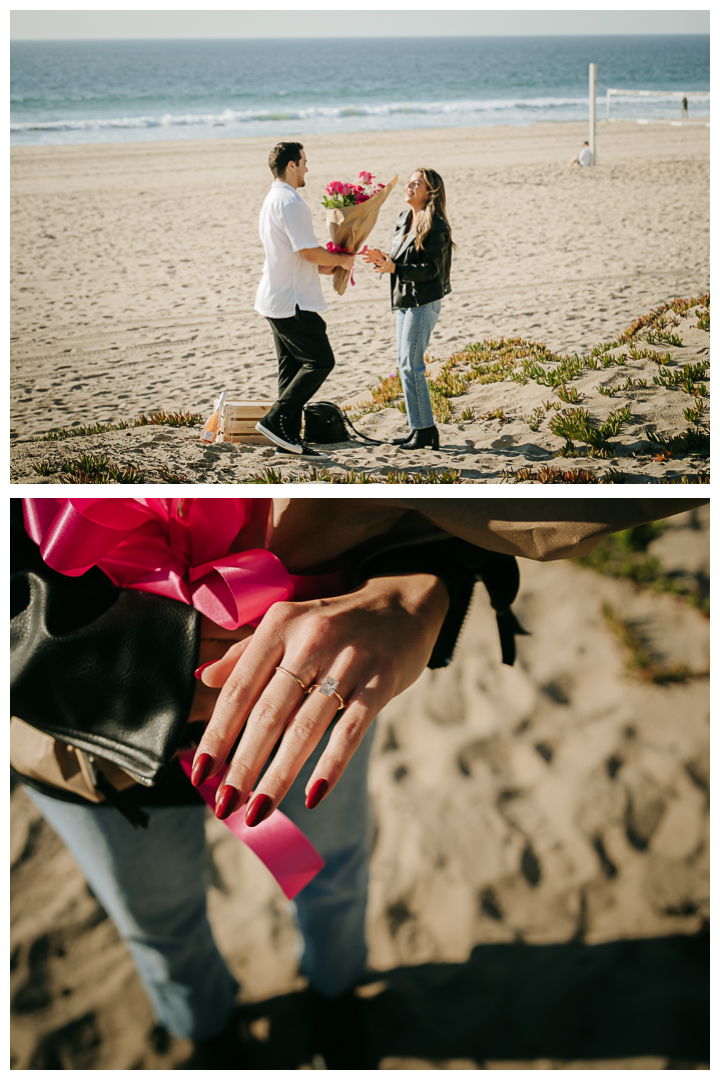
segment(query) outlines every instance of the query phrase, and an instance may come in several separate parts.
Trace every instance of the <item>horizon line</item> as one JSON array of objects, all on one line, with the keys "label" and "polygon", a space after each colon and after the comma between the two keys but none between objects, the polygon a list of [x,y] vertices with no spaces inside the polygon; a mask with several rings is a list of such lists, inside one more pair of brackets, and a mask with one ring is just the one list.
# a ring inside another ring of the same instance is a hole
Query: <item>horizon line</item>
[{"label": "horizon line", "polygon": [[296,34],[287,36],[250,34],[244,35],[199,36],[195,34],[177,35],[166,37],[137,35],[128,37],[113,36],[85,37],[43,37],[10,35],[10,41],[60,42],[101,41],[202,41],[253,40],[276,41],[313,40],[392,40],[450,38],[464,39],[469,38],[540,38],[544,37],[567,38],[640,37],[710,37],[710,32],[684,31],[661,31],[655,32],[633,31],[617,31],[581,33],[557,33],[541,31],[527,34],[503,33],[426,33],[358,35],[350,34],[323,35],[311,34]]}]

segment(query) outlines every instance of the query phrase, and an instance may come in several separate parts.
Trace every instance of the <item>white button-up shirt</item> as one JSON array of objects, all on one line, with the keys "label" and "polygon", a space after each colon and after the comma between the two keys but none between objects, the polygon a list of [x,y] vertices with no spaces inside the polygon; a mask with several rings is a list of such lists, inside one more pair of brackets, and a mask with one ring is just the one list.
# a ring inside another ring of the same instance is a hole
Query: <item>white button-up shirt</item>
[{"label": "white button-up shirt", "polygon": [[296,304],[302,310],[318,312],[327,308],[320,284],[317,265],[309,262],[299,254],[300,250],[320,246],[314,234],[310,209],[296,190],[284,181],[274,180],[262,207],[259,220],[259,234],[265,250],[266,258],[256,296],[255,310],[264,316],[274,318],[287,318],[295,315]]}]

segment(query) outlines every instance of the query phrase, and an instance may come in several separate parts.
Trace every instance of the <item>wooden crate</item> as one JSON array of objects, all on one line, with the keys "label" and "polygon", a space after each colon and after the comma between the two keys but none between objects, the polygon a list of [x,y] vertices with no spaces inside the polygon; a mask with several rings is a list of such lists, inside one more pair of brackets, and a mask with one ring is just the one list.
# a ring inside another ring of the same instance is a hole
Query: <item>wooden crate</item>
[{"label": "wooden crate", "polygon": [[222,442],[239,443],[259,445],[274,445],[269,439],[255,430],[255,425],[272,407],[274,401],[253,401],[245,399],[231,399],[226,398],[221,415],[217,441]]},{"label": "wooden crate", "polygon": [[216,441],[229,443],[240,444],[274,445],[267,437],[256,431],[251,434],[238,435],[234,434],[226,435],[228,434],[219,435]]}]

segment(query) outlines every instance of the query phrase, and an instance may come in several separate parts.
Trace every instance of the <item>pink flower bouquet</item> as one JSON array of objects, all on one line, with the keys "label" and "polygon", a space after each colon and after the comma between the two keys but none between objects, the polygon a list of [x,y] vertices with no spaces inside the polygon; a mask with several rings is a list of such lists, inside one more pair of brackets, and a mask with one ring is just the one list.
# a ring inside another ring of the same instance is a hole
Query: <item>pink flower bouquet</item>
[{"label": "pink flower bouquet", "polygon": [[[327,245],[331,250],[358,253],[376,223],[380,209],[397,182],[397,175],[386,185],[379,184],[369,172],[360,172],[358,184],[348,184],[337,181],[327,185],[323,203],[326,208],[328,229],[332,241]],[[338,267],[333,272],[333,289],[342,296],[345,291],[351,273]]]},{"label": "pink flower bouquet", "polygon": [[326,186],[326,193],[322,201],[324,206],[329,209],[335,209],[367,202],[372,196],[383,190],[385,185],[375,182],[375,178],[371,173],[364,171],[359,174],[359,184],[344,183],[340,181],[334,181]]}]

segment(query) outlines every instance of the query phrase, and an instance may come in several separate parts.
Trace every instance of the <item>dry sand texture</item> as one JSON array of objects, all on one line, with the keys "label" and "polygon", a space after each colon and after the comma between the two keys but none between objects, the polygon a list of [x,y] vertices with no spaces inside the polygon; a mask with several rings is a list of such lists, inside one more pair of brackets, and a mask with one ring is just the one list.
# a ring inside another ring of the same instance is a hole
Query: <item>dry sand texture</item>
[{"label": "dry sand texture", "polygon": [[[275,363],[269,329],[252,307],[264,255],[257,235],[257,214],[269,182],[266,140],[15,149],[12,154],[12,433],[16,442],[59,427],[127,419],[162,408],[207,412],[219,387],[250,398],[274,397]],[[320,200],[324,183],[369,168],[381,177],[409,174],[419,162],[440,170],[449,191],[449,213],[459,248],[454,262],[453,287],[431,342],[430,354],[443,360],[473,341],[520,335],[563,353],[587,352],[660,304],[678,296],[697,297],[709,289],[709,132],[705,129],[611,124],[599,133],[599,165],[591,170],[566,165],[586,134],[583,124],[307,137],[310,170],[306,195],[320,240],[327,234]],[[329,331],[339,364],[319,395],[343,402],[367,397],[366,388],[395,371],[394,323],[389,310],[388,284],[360,265],[355,288],[338,298],[325,281]],[[486,386],[474,407],[504,408],[516,427],[459,421],[459,413],[441,429],[446,450],[441,456],[413,455],[412,464],[461,468],[471,479],[499,479],[503,470],[548,460],[546,441],[525,422],[539,402],[535,393],[518,398],[515,383]],[[169,471],[203,483],[245,480],[265,464],[262,451],[228,450],[205,461],[187,455],[174,440]],[[632,390],[623,397],[596,400],[613,408],[629,400],[635,421],[626,428],[625,446],[636,450],[648,421],[673,434],[687,427],[677,395]],[[336,457],[341,468],[404,468],[409,460],[355,447]],[[404,205],[399,187],[383,209],[372,240],[386,246],[394,218]],[[703,359],[709,335],[701,331],[672,356],[673,365]],[[404,430],[405,417],[393,409],[366,427],[374,434],[377,422],[395,435]],[[639,479],[664,475],[662,468],[629,459],[621,465]],[[39,479],[25,453],[17,457],[12,479],[29,482]],[[161,459],[135,433],[124,442],[157,468]],[[642,362],[616,373],[646,378]],[[105,444],[84,440],[79,449],[97,452]]]},{"label": "dry sand texture", "polygon": [[[708,620],[685,601],[565,563],[523,563],[517,614],[532,636],[521,639],[516,667],[502,668],[492,611],[480,586],[453,665],[423,677],[387,708],[378,725],[370,770],[376,822],[368,929],[374,978],[364,1000],[380,1068],[684,1068],[707,1063],[708,770],[709,756]],[[18,788],[12,796],[12,1036],[14,1068],[168,1069],[188,1054],[188,1044],[176,1042],[162,1052],[147,1041],[152,1021],[128,954],[63,847]],[[243,988],[249,1050],[260,1068],[309,1066],[297,1013],[296,936],[282,895],[262,866],[214,819],[207,820],[212,860],[211,915],[218,938]],[[648,550],[678,582],[707,589],[709,578],[709,510],[674,517]],[[627,653],[601,613],[604,603],[645,642],[658,678],[683,664],[694,674],[685,682],[662,685],[626,673]]]}]

